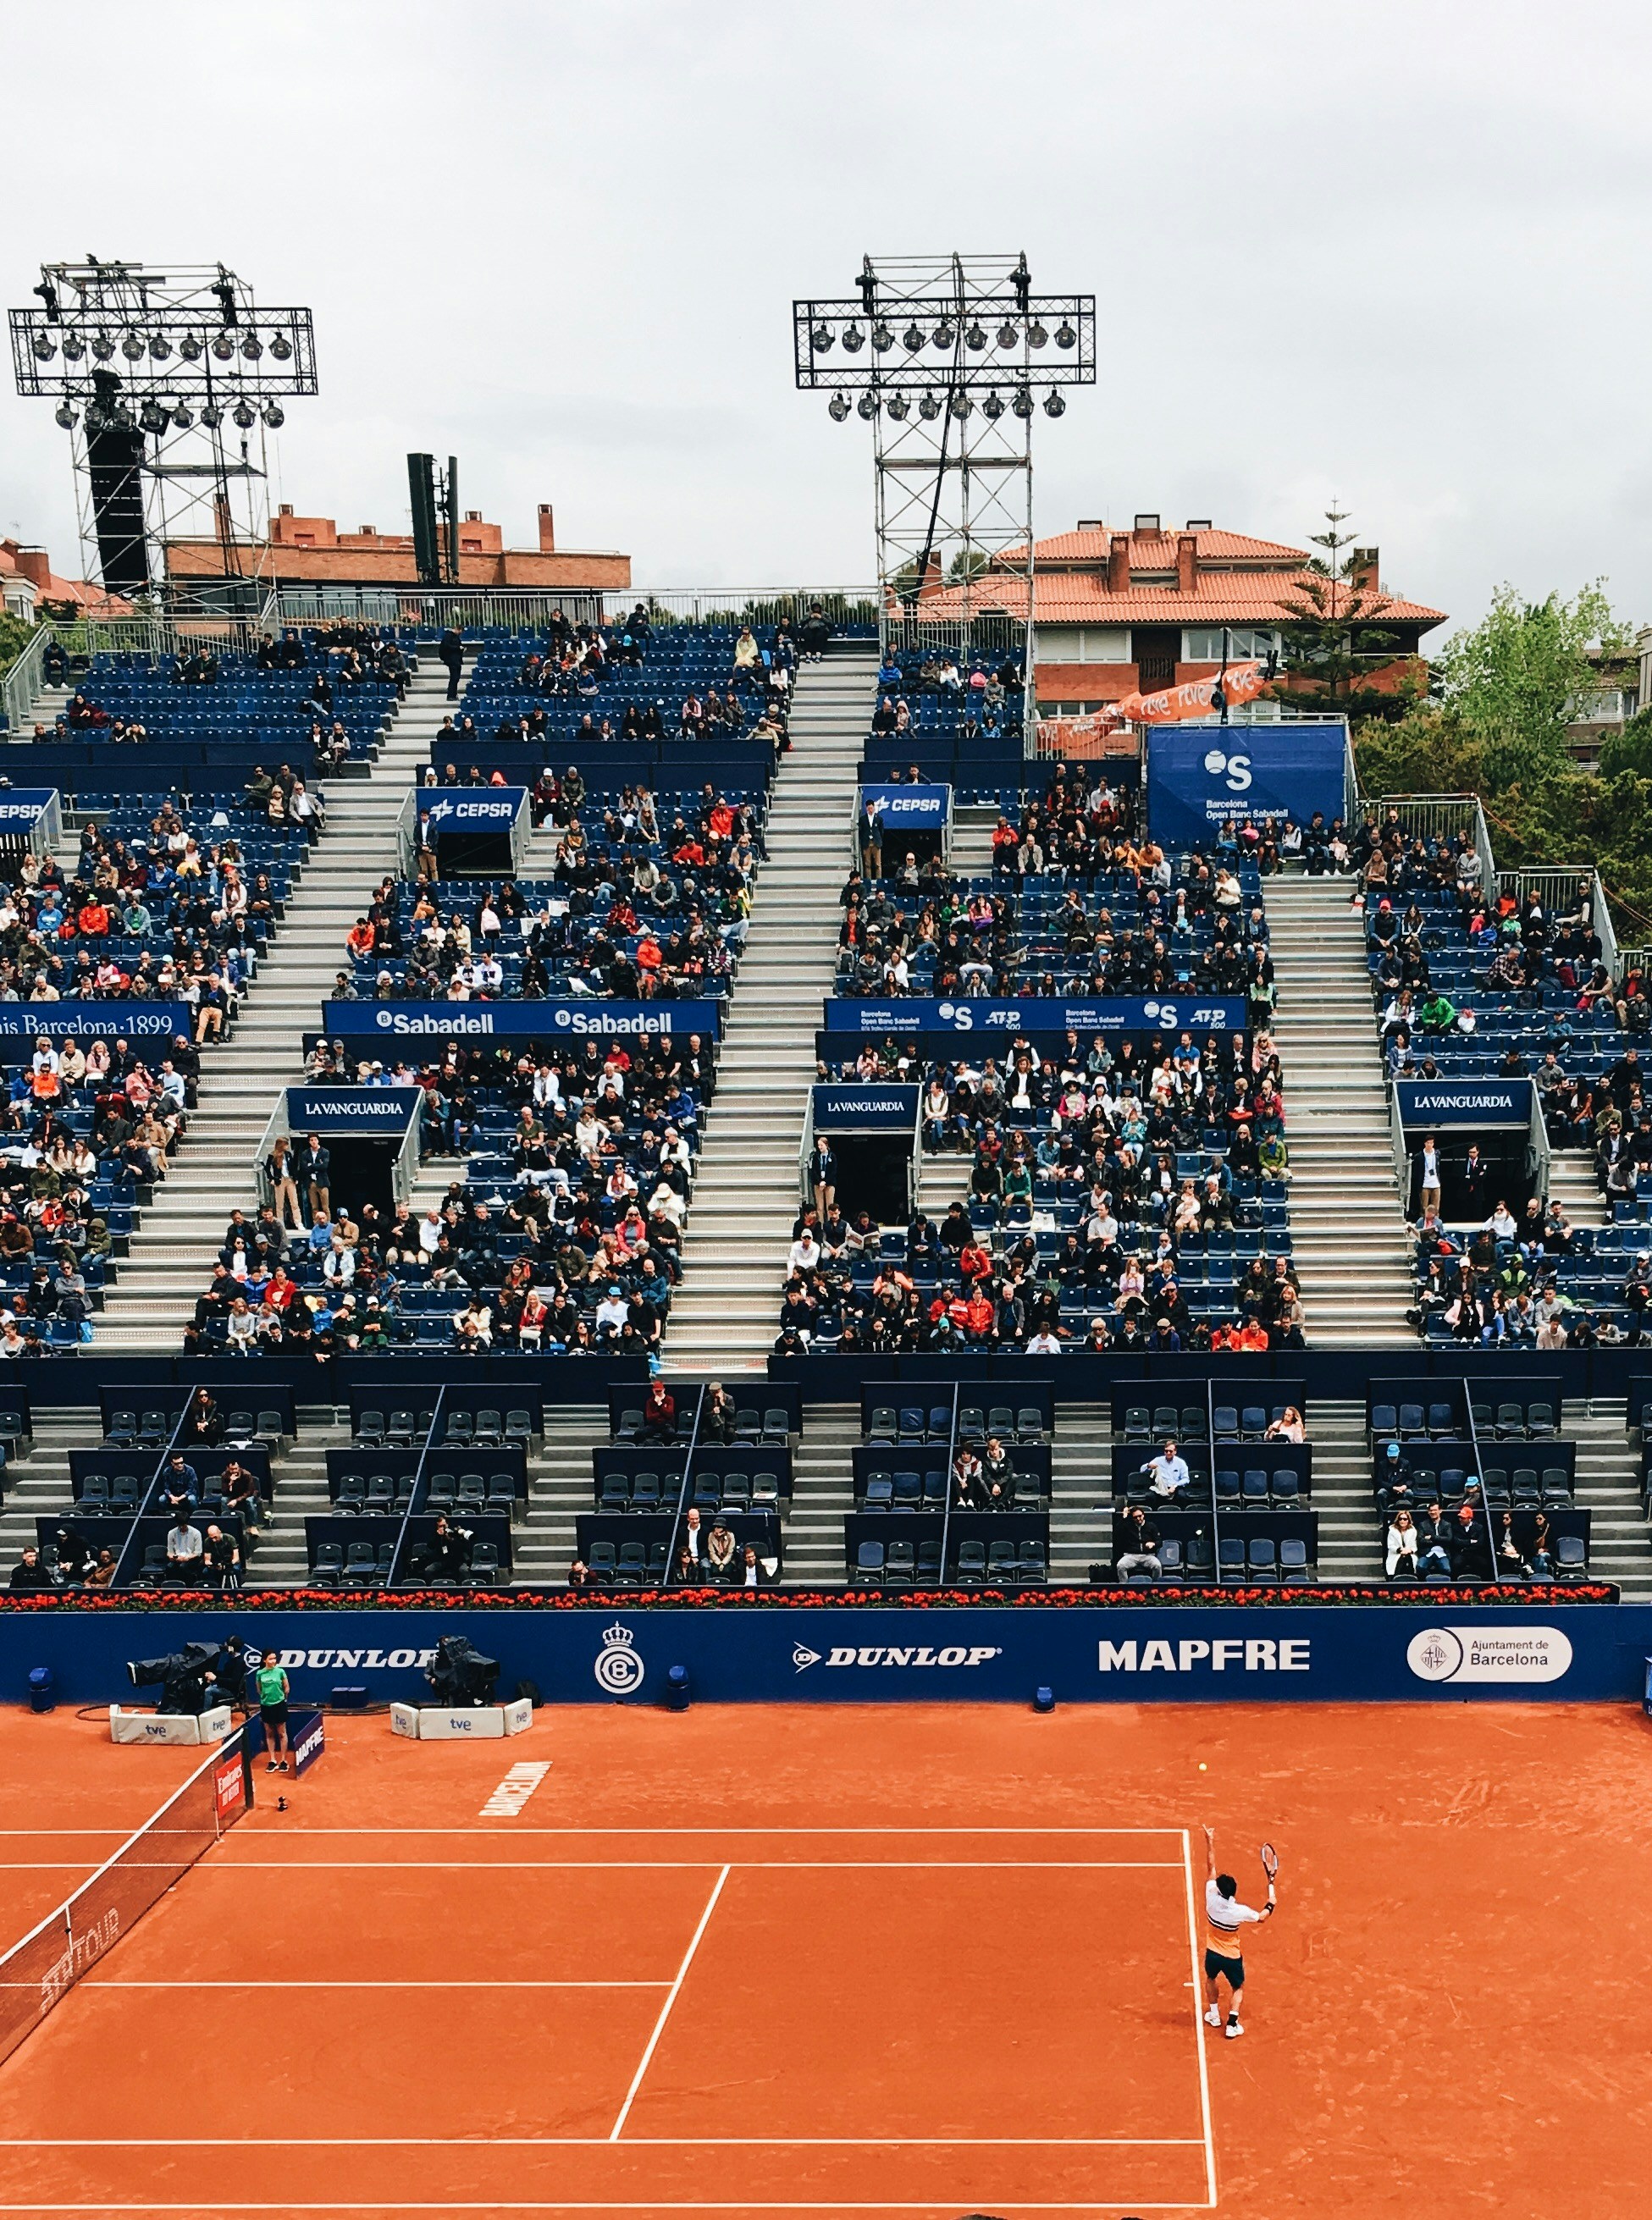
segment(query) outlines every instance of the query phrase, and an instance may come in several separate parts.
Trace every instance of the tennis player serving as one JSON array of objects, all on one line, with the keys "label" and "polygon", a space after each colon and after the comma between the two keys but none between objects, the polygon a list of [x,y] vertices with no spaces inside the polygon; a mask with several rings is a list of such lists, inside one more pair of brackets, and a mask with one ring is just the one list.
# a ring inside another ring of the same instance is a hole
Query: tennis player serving
[{"label": "tennis player serving", "polygon": [[1237,1880],[1231,1874],[1217,1874],[1213,1829],[1203,1828],[1206,1850],[1207,1873],[1206,1899],[1207,1943],[1204,1961],[1207,2002],[1205,2020],[1213,2028],[1223,2026],[1219,1984],[1225,1980],[1230,1987],[1230,2005],[1225,2031],[1227,2040],[1236,2039],[1244,2032],[1241,2017],[1245,1976],[1241,1936],[1243,1927],[1270,1917],[1276,1909],[1275,1884],[1277,1860],[1271,1843],[1262,1845],[1261,1857],[1267,1881],[1267,1905],[1260,1911],[1238,1901]]}]

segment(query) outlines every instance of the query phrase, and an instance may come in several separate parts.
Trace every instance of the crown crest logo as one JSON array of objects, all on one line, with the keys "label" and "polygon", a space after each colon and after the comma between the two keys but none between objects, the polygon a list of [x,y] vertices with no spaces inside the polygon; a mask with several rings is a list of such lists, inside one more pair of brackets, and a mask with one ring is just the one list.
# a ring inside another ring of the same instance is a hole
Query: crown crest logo
[{"label": "crown crest logo", "polygon": [[622,1623],[615,1622],[604,1630],[602,1642],[606,1649],[627,1648],[633,1645],[634,1639],[632,1631]]}]

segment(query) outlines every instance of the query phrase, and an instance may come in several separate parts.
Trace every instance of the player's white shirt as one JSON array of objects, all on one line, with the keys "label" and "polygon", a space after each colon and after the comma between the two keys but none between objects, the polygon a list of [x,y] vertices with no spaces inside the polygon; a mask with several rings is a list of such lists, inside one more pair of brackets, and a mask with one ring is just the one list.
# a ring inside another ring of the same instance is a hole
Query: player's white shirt
[{"label": "player's white shirt", "polygon": [[1260,1922],[1264,1916],[1262,1912],[1223,1895],[1215,1880],[1207,1880],[1206,1893],[1206,1909],[1207,1924],[1214,1936],[1225,1941],[1231,1941],[1244,1924]]}]

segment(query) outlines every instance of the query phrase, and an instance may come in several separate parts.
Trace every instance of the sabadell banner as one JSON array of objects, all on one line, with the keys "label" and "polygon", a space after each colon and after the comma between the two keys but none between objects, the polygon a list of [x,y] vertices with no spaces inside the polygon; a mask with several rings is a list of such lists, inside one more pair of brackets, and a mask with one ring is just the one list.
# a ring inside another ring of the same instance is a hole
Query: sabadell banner
[{"label": "sabadell banner", "polygon": [[1044,1685],[1063,1702],[1638,1700],[1652,1640],[1652,1606],[1562,1603],[1544,1610],[1418,1605],[1055,1607],[614,1609],[611,1607],[349,1611],[242,1608],[158,1612],[59,1609],[0,1612],[0,1701],[24,1701],[31,1668],[49,1667],[61,1701],[102,1704],[131,1694],[127,1661],[236,1632],[251,1649],[274,1648],[290,1676],[296,1705],[326,1701],[335,1684],[366,1686],[372,1701],[418,1700],[439,1637],[462,1633],[499,1664],[502,1691],[532,1679],[552,1702],[664,1701],[671,1667],[684,1666],[695,1700],[795,1702],[987,1700],[1025,1703]]},{"label": "sabadell banner", "polygon": [[592,997],[583,999],[450,1002],[327,1001],[322,1007],[322,1027],[329,1036],[459,1042],[489,1037],[550,1039],[658,1035],[678,1038],[694,1034],[715,1037],[720,1032],[720,1003],[709,1000],[627,1002]]}]

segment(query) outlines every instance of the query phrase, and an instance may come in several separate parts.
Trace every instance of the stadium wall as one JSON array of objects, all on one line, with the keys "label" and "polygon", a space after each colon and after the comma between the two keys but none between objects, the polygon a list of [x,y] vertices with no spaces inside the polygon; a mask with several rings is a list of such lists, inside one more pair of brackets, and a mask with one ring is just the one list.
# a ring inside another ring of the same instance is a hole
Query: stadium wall
[{"label": "stadium wall", "polygon": [[326,1609],[47,1610],[0,1615],[0,1701],[24,1701],[31,1668],[50,1668],[59,1701],[89,1705],[132,1699],[126,1662],[237,1632],[252,1649],[276,1649],[291,1678],[295,1703],[326,1702],[336,1685],[365,1686],[374,1703],[424,1696],[422,1673],[441,1636],[462,1634],[500,1663],[502,1691],[532,1680],[550,1702],[664,1702],[670,1668],[685,1667],[692,1699],[716,1702],[1027,1701],[1044,1685],[1062,1702],[1625,1701],[1641,1697],[1652,1643],[1652,1607],[1555,1602],[1536,1608],[1460,1607],[1426,1595],[1406,1605],[946,1606],[822,1606],[814,1609],[575,1606]]}]

